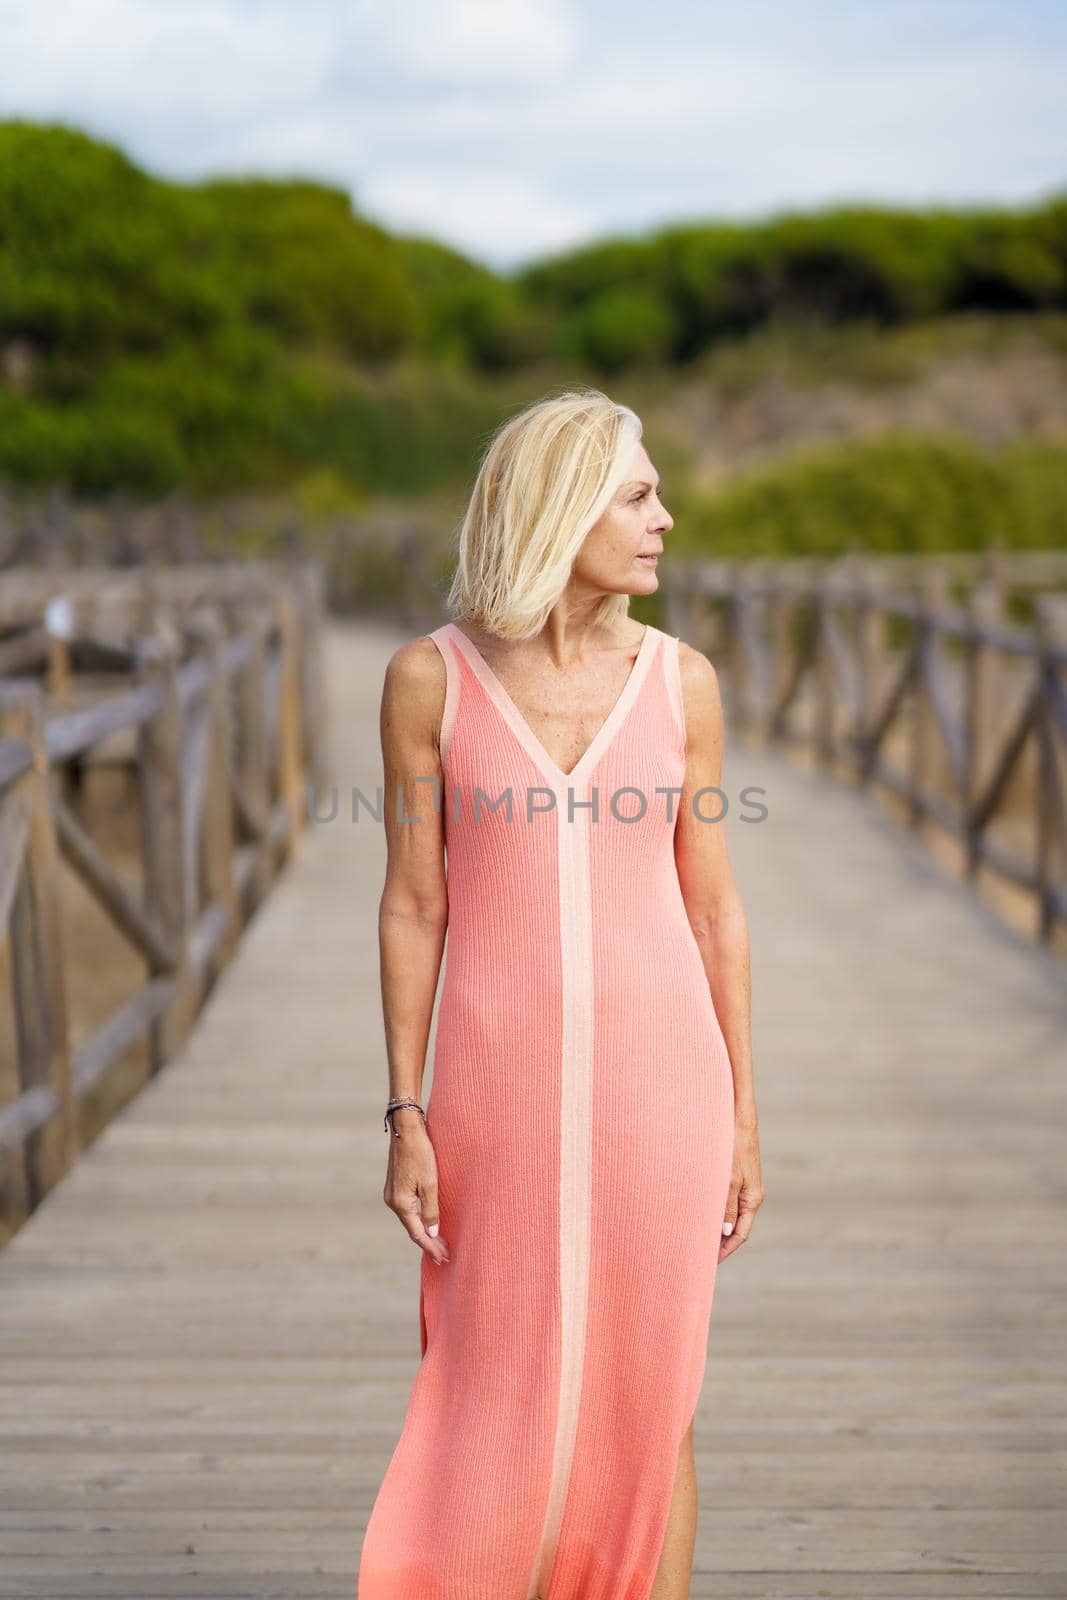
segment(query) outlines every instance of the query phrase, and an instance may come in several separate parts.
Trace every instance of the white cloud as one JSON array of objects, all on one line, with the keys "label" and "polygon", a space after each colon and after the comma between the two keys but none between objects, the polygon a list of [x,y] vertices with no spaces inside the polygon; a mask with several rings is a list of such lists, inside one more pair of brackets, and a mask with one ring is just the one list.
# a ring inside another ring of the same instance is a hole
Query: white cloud
[{"label": "white cloud", "polygon": [[455,242],[460,248],[483,258],[497,255],[563,249],[593,237],[597,233],[596,217],[580,206],[568,204],[515,177],[503,176],[456,175],[440,182],[417,171],[372,174],[361,188],[364,208],[390,222],[398,231],[425,233]]},{"label": "white cloud", "polygon": [[535,7],[526,0],[406,0],[403,5],[385,6],[378,0],[361,0],[347,25],[354,37],[363,41],[375,37],[407,75],[421,84],[452,84],[487,81],[493,85],[552,81],[571,63],[577,39],[572,17],[560,0],[541,0]]},{"label": "white cloud", "polygon": [[817,206],[838,199],[1024,201],[1067,181],[1067,9],[1040,0],[901,0],[859,7],[848,0],[748,0],[743,6],[716,0],[526,0],[409,0],[392,8],[377,0],[0,0],[0,112],[73,122],[122,144],[134,159],[161,173],[187,177],[228,170],[317,174],[345,186],[388,225],[431,233],[501,265],[608,230],[636,232],[674,217],[759,214],[773,208]]},{"label": "white cloud", "polygon": [[308,97],[316,91],[329,63],[329,40],[315,30],[301,27],[296,9],[291,4],[263,3],[252,13],[232,0],[156,0],[152,5],[133,0],[49,0],[47,5],[0,3],[0,102],[6,108],[51,115],[98,111],[122,120],[140,119],[143,124],[197,111],[209,121],[238,121],[270,105]]}]

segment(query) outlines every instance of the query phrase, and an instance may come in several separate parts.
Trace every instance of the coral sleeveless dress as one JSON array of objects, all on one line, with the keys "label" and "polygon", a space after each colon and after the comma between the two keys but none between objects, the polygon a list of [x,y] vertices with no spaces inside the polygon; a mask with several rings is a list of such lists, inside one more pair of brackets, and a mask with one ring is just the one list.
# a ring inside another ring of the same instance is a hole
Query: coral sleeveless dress
[{"label": "coral sleeveless dress", "polygon": [[679,884],[673,846],[686,759],[677,639],[649,625],[620,698],[571,773],[556,766],[472,641],[450,622],[431,634],[446,661],[447,687],[441,735],[449,920],[427,1119],[438,1167],[440,1223],[452,1259],[441,1266],[422,1256],[420,1288],[421,1358],[400,1436],[373,1507],[361,1550],[358,1600],[647,1600],[657,1572],[683,1439],[702,1387],[718,1251],[732,1165],[733,1087],[728,1053]]}]

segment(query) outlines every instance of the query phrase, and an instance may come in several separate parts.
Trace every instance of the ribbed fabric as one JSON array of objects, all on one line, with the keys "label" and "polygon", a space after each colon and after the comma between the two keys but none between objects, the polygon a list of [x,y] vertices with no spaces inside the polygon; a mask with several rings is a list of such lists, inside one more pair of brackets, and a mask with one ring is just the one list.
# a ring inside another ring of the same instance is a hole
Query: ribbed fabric
[{"label": "ribbed fabric", "polygon": [[449,925],[427,1121],[438,1164],[441,1229],[452,1259],[442,1267],[423,1257],[419,1307],[422,1353],[402,1431],[373,1507],[361,1554],[358,1600],[648,1600],[663,1543],[680,1447],[702,1387],[719,1240],[733,1160],[733,1086],[728,1054],[679,884],[673,846],[686,749],[676,639],[650,626],[617,704],[570,776],[555,765],[470,639],[450,623],[431,634],[445,658],[448,682],[442,732]]}]

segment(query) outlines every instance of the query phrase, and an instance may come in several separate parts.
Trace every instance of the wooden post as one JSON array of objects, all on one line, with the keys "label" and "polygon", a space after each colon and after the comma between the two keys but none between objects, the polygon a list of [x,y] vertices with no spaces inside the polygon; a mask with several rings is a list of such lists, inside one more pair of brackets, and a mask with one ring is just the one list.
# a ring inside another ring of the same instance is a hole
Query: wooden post
[{"label": "wooden post", "polygon": [[223,657],[225,641],[219,616],[205,609],[189,620],[188,627],[210,664],[210,680],[207,692],[208,742],[208,769],[200,834],[205,891],[210,904],[225,909],[228,924],[212,959],[212,975],[217,974],[227,963],[239,938],[242,921],[233,870],[234,860],[233,808],[231,792],[231,756],[232,734],[230,707],[230,687]]},{"label": "wooden post", "polygon": [[56,1095],[56,1109],[46,1124],[28,1137],[24,1149],[27,1206],[32,1209],[73,1163],[78,1145],[76,1110],[73,1097],[60,904],[59,859],[49,792],[49,765],[44,739],[44,697],[39,685],[10,683],[0,686],[0,738],[19,741],[30,746],[34,766],[19,778],[6,800],[26,805],[25,846],[10,918],[10,943],[20,1091],[46,1086]]},{"label": "wooden post", "polygon": [[770,653],[769,680],[769,702],[764,732],[768,741],[776,739],[783,732],[784,713],[779,710],[794,668],[797,645],[796,636],[796,602],[794,592],[782,580],[780,569],[776,569],[768,593],[770,620],[768,632],[768,646]]},{"label": "wooden post", "polygon": [[[673,633],[706,655],[728,680],[727,663],[720,660],[720,645],[725,637],[721,596],[721,588],[709,593],[707,583],[694,579],[675,596],[675,620],[672,626]],[[730,686],[728,681],[723,682],[723,694],[729,696]]]},{"label": "wooden post", "polygon": [[877,569],[872,562],[864,566],[857,606],[856,646],[857,650],[857,743],[860,757],[857,767],[857,776],[861,784],[870,780],[878,755],[871,741],[871,735],[885,689],[888,647],[887,638],[887,616],[880,597]]},{"label": "wooden post", "polygon": [[285,853],[289,853],[302,833],[307,821],[306,802],[301,771],[301,704],[299,678],[299,644],[298,621],[292,596],[285,587],[279,587],[275,601],[279,630],[280,664],[277,715],[278,740],[276,753],[278,795],[289,810],[289,825],[286,832]]},{"label": "wooden post", "polygon": [[262,819],[266,832],[257,840],[255,869],[251,876],[246,914],[250,913],[267,892],[273,875],[274,865],[269,833],[272,793],[268,762],[266,690],[266,659],[271,616],[259,605],[249,609],[241,627],[250,640],[249,657],[238,684],[240,738],[237,765],[241,786],[256,816]]},{"label": "wooden post", "polygon": [[749,675],[745,639],[745,626],[748,603],[748,585],[747,574],[739,565],[731,570],[728,606],[728,635],[725,648],[727,671],[726,675],[730,709],[735,728],[747,730],[749,721]]},{"label": "wooden post", "polygon": [[1050,941],[1057,918],[1052,890],[1064,891],[1067,875],[1067,809],[1061,752],[1064,745],[1064,732],[1054,711],[1053,696],[1058,686],[1062,692],[1064,668],[1051,659],[1052,650],[1067,647],[1067,598],[1060,596],[1040,596],[1035,598],[1037,663],[1042,685],[1037,724],[1039,762],[1036,803],[1035,875],[1038,897],[1038,934],[1044,942]]},{"label": "wooden post", "polygon": [[938,635],[932,616],[933,609],[947,601],[947,576],[942,568],[923,568],[919,575],[917,615],[915,621],[918,668],[914,685],[908,817],[911,826],[920,827],[926,811],[925,797],[937,781],[940,731],[934,708],[932,678],[939,665]]},{"label": "wooden post", "polygon": [[149,1036],[149,1070],[154,1074],[174,1055],[187,1033],[195,1006],[194,981],[189,959],[191,892],[184,869],[183,826],[185,803],[181,775],[183,716],[177,685],[177,656],[173,644],[159,635],[139,641],[136,648],[136,676],[141,683],[154,685],[164,698],[162,708],[138,730],[144,885],[146,908],[163,929],[176,958],[174,998],[164,1014],[152,1024]]},{"label": "wooden post", "polygon": [[74,628],[74,608],[69,597],[60,593],[52,596],[44,608],[44,622],[48,640],[48,656],[46,668],[46,680],[48,692],[55,703],[69,700],[71,688],[71,665],[70,638]]},{"label": "wooden post", "polygon": [[966,876],[974,879],[980,860],[980,831],[972,824],[970,817],[996,754],[1003,692],[1001,652],[981,637],[982,627],[994,627],[1002,620],[1003,604],[1000,582],[988,578],[975,586],[967,597],[967,611],[972,631],[966,645],[964,700],[964,731],[967,775],[965,796]]},{"label": "wooden post", "polygon": [[683,588],[681,584],[673,581],[665,581],[662,587],[663,624],[666,632],[687,642],[692,642],[691,631],[692,591]]},{"label": "wooden post", "polygon": [[837,688],[828,633],[832,623],[833,581],[829,575],[818,575],[810,589],[811,623],[814,631],[815,703],[814,752],[819,766],[828,772],[833,766]]},{"label": "wooden post", "polygon": [[317,804],[322,796],[326,780],[326,757],[328,720],[322,634],[324,617],[323,570],[321,562],[306,562],[300,572],[300,646],[302,698],[301,727],[303,742],[302,764],[306,803],[310,797]]}]

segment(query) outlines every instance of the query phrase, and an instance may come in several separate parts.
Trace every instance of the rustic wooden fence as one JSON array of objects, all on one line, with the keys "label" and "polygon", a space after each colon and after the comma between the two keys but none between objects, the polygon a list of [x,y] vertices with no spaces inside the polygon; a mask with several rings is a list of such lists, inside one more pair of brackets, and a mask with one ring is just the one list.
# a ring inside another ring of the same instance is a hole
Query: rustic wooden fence
[{"label": "rustic wooden fence", "polygon": [[117,490],[94,501],[79,500],[60,485],[18,497],[0,479],[0,593],[6,587],[8,570],[50,568],[67,576],[87,566],[138,570],[207,567],[230,560],[235,552],[285,564],[312,555],[323,573],[323,588],[331,614],[356,617],[386,614],[399,626],[431,629],[439,619],[449,561],[447,536],[435,506],[374,504],[358,514],[348,511],[319,514],[310,525],[270,496],[221,498],[207,507],[178,490],[162,500],[146,501]]},{"label": "rustic wooden fence", "polygon": [[[174,1055],[246,924],[288,855],[323,784],[324,705],[321,656],[322,573],[314,564],[216,563],[148,572],[9,570],[0,575],[0,932],[7,931],[16,1072],[13,1097],[0,1106],[0,1222],[10,1232],[65,1172],[81,1147],[79,1108],[129,1046],[143,1040],[150,1074]],[[86,1039],[72,1049],[67,1005],[69,962],[60,912],[60,862],[65,862],[143,963],[143,982]],[[78,813],[87,765],[116,765],[126,774],[140,820],[140,884],[136,885],[111,862]]]},{"label": "rustic wooden fence", "polygon": [[983,556],[850,558],[837,563],[691,563],[667,567],[664,591],[666,626],[706,652],[717,666],[731,730],[760,742],[783,743],[808,753],[822,770],[887,792],[910,825],[941,830],[967,880],[987,876],[1023,895],[1024,918],[1043,942],[1057,940],[1067,923],[1067,550]]}]

